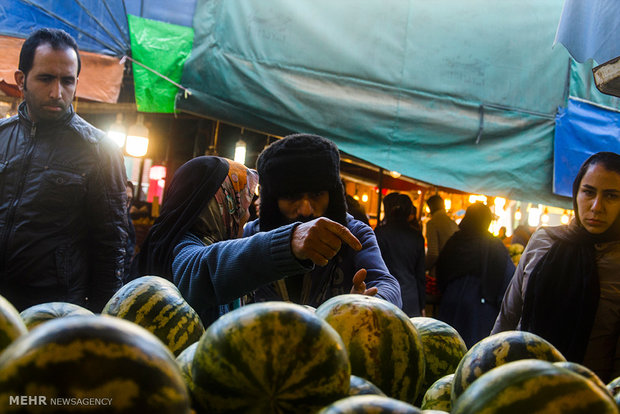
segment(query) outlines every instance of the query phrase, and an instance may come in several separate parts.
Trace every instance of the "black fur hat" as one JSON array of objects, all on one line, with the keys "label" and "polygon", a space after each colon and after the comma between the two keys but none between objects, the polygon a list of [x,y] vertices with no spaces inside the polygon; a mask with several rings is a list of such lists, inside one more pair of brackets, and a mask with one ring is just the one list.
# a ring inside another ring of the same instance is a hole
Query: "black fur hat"
[{"label": "black fur hat", "polygon": [[288,223],[287,219],[280,213],[277,203],[278,198],[285,196],[308,192],[329,191],[329,204],[324,216],[342,224],[346,225],[346,207],[344,193],[344,188],[341,181],[339,168],[340,160],[338,149],[334,143],[320,136],[307,134],[294,134],[286,137],[269,145],[259,156],[257,162],[257,168],[259,176],[261,206],[259,220],[261,231],[268,231]]}]

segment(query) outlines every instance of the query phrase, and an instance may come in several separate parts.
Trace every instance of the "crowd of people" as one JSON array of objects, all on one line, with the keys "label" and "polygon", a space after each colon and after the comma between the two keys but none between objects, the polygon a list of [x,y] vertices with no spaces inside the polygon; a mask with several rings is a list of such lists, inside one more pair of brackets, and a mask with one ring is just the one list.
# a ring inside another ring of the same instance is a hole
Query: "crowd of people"
[{"label": "crowd of people", "polygon": [[426,200],[431,215],[423,235],[415,206],[406,194],[392,193],[383,198],[384,220],[373,230],[352,197],[347,197],[340,175],[339,150],[331,140],[312,134],[294,134],[272,143],[259,155],[256,171],[236,162],[216,156],[199,156],[178,167],[164,195],[160,213],[143,241],[137,244],[130,218],[134,189],[126,177],[121,153],[107,137],[76,114],[71,104],[80,74],[80,54],[73,38],[61,30],[39,29],[24,42],[14,79],[25,97],[17,115],[0,121],[1,164],[0,198],[0,293],[20,311],[35,304],[56,301],[72,302],[98,312],[122,284],[144,275],[157,275],[172,281],[207,326],[226,312],[250,302],[284,300],[315,307],[334,296],[347,293],[376,296],[394,304],[411,317],[425,315],[427,299],[426,279],[435,278],[439,288],[437,317],[455,327],[469,346],[492,333],[515,329],[533,332],[552,342],[569,360],[585,364],[607,381],[620,375],[620,283],[616,278],[620,269],[620,155],[608,152],[596,153],[583,163],[572,188],[575,219],[568,225],[539,228],[533,235],[517,232],[527,246],[515,271],[504,241],[488,232],[492,211],[481,202],[470,205],[459,225],[448,216],[439,194]]}]

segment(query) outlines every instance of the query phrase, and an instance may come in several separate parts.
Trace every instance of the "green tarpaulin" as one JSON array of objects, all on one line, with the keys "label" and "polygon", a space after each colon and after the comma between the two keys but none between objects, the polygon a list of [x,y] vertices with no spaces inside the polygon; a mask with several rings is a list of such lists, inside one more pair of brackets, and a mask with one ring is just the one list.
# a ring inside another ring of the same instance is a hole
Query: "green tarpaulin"
[{"label": "green tarpaulin", "polygon": [[563,0],[506,0],[494,3],[487,0],[392,0],[384,2],[351,0],[268,0],[198,0],[194,18],[194,47],[183,71],[182,82],[193,94],[177,94],[176,109],[191,112],[275,134],[310,131],[333,139],[343,151],[378,165],[427,182],[471,192],[570,207],[566,199],[551,195],[554,120],[558,106],[564,105],[569,94],[587,94],[592,101],[618,106],[583,82],[585,70],[575,66],[563,46],[552,47]]},{"label": "green tarpaulin", "polygon": [[153,112],[170,113],[174,111],[175,96],[178,89],[171,81],[178,83],[180,81],[184,63],[191,51],[194,34],[192,28],[162,22],[129,15],[128,20],[130,31],[132,58],[141,64],[133,63],[133,71],[136,103],[138,111],[145,112]]}]

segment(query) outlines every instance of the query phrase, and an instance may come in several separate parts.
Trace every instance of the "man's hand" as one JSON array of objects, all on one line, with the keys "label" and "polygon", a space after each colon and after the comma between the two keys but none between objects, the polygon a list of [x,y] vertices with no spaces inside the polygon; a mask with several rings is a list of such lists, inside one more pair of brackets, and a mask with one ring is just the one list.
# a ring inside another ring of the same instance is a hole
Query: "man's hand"
[{"label": "man's hand", "polygon": [[338,223],[324,217],[320,217],[311,221],[298,225],[293,232],[291,243],[292,252],[295,257],[300,260],[304,260],[308,259],[320,266],[325,266],[331,258],[333,258],[341,248],[343,242],[357,251],[361,250],[362,246],[358,239],[345,227]]},{"label": "man's hand", "polygon": [[361,270],[357,271],[353,278],[353,286],[350,293],[353,294],[361,294],[369,296],[375,296],[378,291],[378,287],[373,287],[369,289],[366,289],[365,279],[368,272],[364,269],[359,269]]}]

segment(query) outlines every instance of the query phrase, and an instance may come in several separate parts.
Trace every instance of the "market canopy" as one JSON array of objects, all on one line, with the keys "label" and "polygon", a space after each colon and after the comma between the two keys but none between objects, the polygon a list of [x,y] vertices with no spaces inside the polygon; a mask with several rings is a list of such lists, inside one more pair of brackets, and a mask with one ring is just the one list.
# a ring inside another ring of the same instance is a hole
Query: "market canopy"
[{"label": "market canopy", "polygon": [[618,99],[600,94],[592,84],[592,63],[576,63],[562,46],[553,46],[563,6],[563,0],[538,0],[490,2],[483,0],[397,0],[386,2],[307,0],[177,0],[173,6],[162,0],[79,0],[56,2],[40,0],[0,0],[0,10],[10,10],[0,17],[0,34],[25,38],[35,26],[61,27],[75,35],[82,50],[121,62],[125,55],[133,61],[137,109],[144,112],[184,111],[277,135],[306,131],[321,134],[334,140],[343,151],[390,170],[443,187],[569,207],[568,199],[553,194],[554,139],[558,110],[566,106],[570,95],[613,111],[619,107]]},{"label": "market canopy", "polygon": [[569,207],[568,199],[552,194],[553,148],[556,113],[570,94],[617,108],[617,104],[591,87],[591,66],[576,64],[563,47],[552,47],[562,8],[562,0],[541,0],[489,2],[485,0],[440,0],[436,1],[404,0],[383,3],[348,0],[271,0],[265,3],[248,0],[197,1],[194,19],[194,47],[184,69],[181,83],[192,92],[177,94],[177,108],[276,134],[304,131],[321,134],[334,140],[343,151],[419,180],[462,190]]}]

